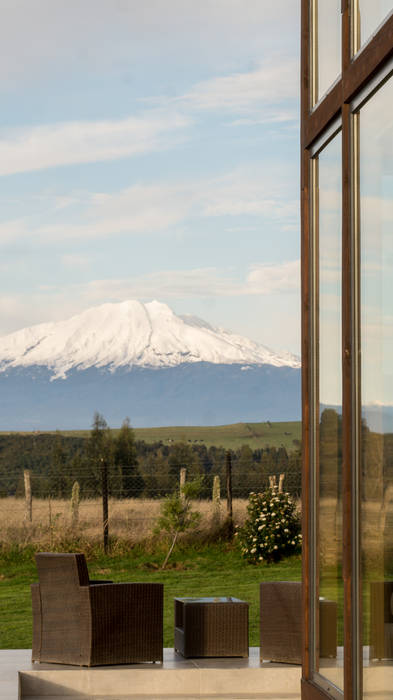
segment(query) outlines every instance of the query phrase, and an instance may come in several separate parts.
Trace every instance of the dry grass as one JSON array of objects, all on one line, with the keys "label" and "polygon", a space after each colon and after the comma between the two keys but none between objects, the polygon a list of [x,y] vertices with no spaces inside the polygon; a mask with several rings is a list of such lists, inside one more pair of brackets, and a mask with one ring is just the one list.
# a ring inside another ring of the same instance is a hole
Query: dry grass
[{"label": "dry grass", "polygon": [[[25,546],[30,544],[41,549],[63,547],[67,541],[71,544],[81,540],[85,544],[95,545],[102,541],[102,502],[98,499],[81,501],[79,509],[79,520],[77,528],[72,528],[70,500],[55,500],[33,499],[32,522],[25,521],[25,500],[20,498],[8,497],[0,500],[0,546]],[[130,545],[152,538],[152,531],[160,510],[160,500],[146,499],[127,499],[121,500],[109,499],[109,532],[111,539]],[[213,528],[224,522],[226,513],[226,502],[221,503],[219,517],[216,515],[211,501],[197,501],[194,506],[202,515],[199,531],[200,537],[207,537]],[[233,515],[235,524],[242,524],[246,516],[247,499],[235,499],[233,503]]]},{"label": "dry grass", "polygon": [[[383,502],[369,499],[361,502],[361,531],[363,568],[375,571],[382,569],[385,561],[392,559],[393,551],[393,487],[389,486],[385,492]],[[327,567],[342,565],[342,502],[336,499],[326,497],[320,499],[320,509],[319,530],[320,536],[319,549],[320,563]]]}]

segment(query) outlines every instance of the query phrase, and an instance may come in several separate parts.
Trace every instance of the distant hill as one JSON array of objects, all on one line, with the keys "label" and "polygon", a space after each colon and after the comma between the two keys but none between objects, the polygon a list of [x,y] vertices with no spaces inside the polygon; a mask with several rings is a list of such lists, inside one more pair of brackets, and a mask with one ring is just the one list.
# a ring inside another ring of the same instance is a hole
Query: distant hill
[{"label": "distant hill", "polygon": [[[283,446],[289,452],[300,448],[301,442],[301,421],[286,422],[241,423],[215,426],[180,426],[141,428],[134,429],[136,440],[142,440],[149,444],[161,441],[167,445],[173,442],[203,443],[206,447],[215,446],[221,446],[227,449],[236,449],[246,444],[252,449],[256,449],[269,446],[277,448]],[[89,431],[61,431],[64,435],[72,437],[85,437],[89,436]]]}]

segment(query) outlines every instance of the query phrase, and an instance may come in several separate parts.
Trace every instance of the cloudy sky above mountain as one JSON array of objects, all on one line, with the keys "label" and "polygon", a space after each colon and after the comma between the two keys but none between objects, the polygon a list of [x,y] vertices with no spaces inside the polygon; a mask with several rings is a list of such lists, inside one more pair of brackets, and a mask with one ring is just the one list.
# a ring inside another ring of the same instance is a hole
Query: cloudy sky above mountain
[{"label": "cloudy sky above mountain", "polygon": [[0,303],[0,335],[37,322],[59,320],[95,304],[137,298],[146,303],[154,298],[167,303],[178,313],[191,313],[272,347],[299,353],[299,246],[298,77],[299,5],[291,0],[152,0],[3,0],[0,33],[0,271],[3,285]]}]

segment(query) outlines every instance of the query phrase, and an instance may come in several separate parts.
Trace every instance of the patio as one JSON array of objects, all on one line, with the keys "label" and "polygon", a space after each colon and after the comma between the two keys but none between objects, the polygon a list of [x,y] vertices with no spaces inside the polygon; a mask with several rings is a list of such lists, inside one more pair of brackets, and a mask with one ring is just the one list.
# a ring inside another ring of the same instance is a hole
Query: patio
[{"label": "patio", "polygon": [[31,650],[0,650],[0,696],[2,700],[49,700],[67,698],[86,700],[96,698],[112,700],[118,699],[151,700],[161,698],[186,698],[190,700],[220,698],[230,700],[248,700],[260,698],[267,700],[300,700],[300,689],[301,667],[292,665],[259,661],[259,647],[251,647],[249,658],[215,658],[185,659],[170,649],[164,649],[164,664],[138,664],[126,666],[84,668],[51,664],[31,664]]}]

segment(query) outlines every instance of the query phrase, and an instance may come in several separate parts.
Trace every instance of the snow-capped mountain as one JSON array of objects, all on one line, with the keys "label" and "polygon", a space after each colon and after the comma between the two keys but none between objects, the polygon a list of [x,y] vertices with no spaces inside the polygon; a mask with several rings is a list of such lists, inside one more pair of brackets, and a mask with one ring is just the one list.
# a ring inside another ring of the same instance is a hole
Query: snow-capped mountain
[{"label": "snow-capped mountain", "polygon": [[109,303],[89,309],[64,321],[40,324],[26,328],[0,338],[0,372],[11,368],[36,366],[47,367],[51,372],[53,378],[65,378],[70,371],[105,367],[113,371],[123,368],[139,367],[154,368],[174,367],[182,364],[203,362],[217,364],[266,365],[297,368],[301,365],[298,358],[288,353],[278,354],[257,343],[219,328],[214,328],[202,320],[190,315],[178,316],[165,304],[154,301],[146,304],[133,300],[120,303]]},{"label": "snow-capped mountain", "polygon": [[248,339],[211,326],[197,317],[176,315],[167,305],[156,302],[145,304],[135,301],[97,306],[64,321],[36,325],[0,338],[0,430],[28,430],[85,429],[90,427],[94,410],[102,413],[112,427],[119,426],[127,415],[135,427],[166,425],[214,425],[244,421],[295,420],[300,419],[300,362],[294,355],[276,353]]}]

